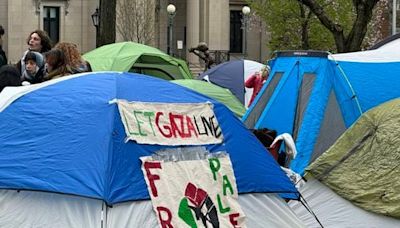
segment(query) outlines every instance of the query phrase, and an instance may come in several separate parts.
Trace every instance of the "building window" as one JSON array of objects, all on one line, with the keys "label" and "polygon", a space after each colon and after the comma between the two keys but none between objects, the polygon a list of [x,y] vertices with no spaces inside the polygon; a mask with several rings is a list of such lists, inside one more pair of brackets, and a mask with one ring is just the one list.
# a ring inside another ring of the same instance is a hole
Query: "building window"
[{"label": "building window", "polygon": [[53,42],[56,43],[59,41],[60,33],[60,7],[52,7],[44,6],[43,9],[43,27],[45,31],[46,31]]},{"label": "building window", "polygon": [[242,53],[243,49],[242,44],[243,46],[243,33],[241,28],[242,26],[242,15],[241,11],[230,11],[230,52],[233,53]]}]

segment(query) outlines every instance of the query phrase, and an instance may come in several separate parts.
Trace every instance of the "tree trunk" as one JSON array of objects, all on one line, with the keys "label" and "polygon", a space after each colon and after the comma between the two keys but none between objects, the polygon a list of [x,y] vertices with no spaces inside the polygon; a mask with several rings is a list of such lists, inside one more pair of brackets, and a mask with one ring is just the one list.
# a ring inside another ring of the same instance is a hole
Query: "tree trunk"
[{"label": "tree trunk", "polygon": [[309,21],[311,17],[312,14],[310,10],[306,17],[306,13],[305,6],[300,3],[299,2],[300,13],[301,21],[302,19],[301,26],[301,46],[303,50],[307,50],[310,48],[309,41]]},{"label": "tree trunk", "polygon": [[101,46],[107,44],[114,43],[116,38],[116,0],[100,0],[100,7],[99,28],[99,33],[98,42],[97,46]]},{"label": "tree trunk", "polygon": [[367,32],[367,27],[372,17],[372,15],[373,9],[379,0],[372,0],[366,1],[355,0],[353,3],[355,7],[357,16],[352,28],[346,40],[346,45],[345,49],[348,51],[358,51],[361,49],[361,45],[364,38]]},{"label": "tree trunk", "polygon": [[337,49],[337,52],[346,52],[357,51],[361,49],[361,45],[367,31],[367,26],[372,17],[372,13],[373,9],[379,0],[353,0],[353,4],[356,10],[356,18],[354,22],[351,30],[347,37],[345,37],[342,26],[333,22],[324,11],[323,7],[320,6],[317,1],[313,0],[297,0],[308,7],[317,17],[320,21],[332,34],[334,38]]}]

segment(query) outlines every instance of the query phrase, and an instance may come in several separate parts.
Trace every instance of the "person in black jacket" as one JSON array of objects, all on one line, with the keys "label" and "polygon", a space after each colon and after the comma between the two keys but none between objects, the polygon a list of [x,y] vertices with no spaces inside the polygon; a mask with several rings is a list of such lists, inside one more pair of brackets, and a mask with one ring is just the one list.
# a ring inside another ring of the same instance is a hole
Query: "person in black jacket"
[{"label": "person in black jacket", "polygon": [[0,68],[0,93],[5,87],[10,86],[21,86],[21,81],[20,77],[19,72],[15,66],[11,65],[5,65],[1,67]]},{"label": "person in black jacket", "polygon": [[7,58],[5,53],[3,49],[2,50],[2,46],[3,42],[2,37],[5,33],[4,29],[0,24],[0,67],[7,64]]}]

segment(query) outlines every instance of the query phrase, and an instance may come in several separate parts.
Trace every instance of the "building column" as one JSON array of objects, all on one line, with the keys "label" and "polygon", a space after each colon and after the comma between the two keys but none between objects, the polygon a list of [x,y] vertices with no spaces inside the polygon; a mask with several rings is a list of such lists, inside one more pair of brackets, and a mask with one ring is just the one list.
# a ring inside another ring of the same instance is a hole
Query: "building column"
[{"label": "building column", "polygon": [[[188,0],[187,3],[187,12],[186,17],[187,21],[186,28],[186,49],[197,46],[199,42],[200,28],[199,23],[200,25],[200,15],[199,11],[200,7],[200,1],[198,0]],[[195,55],[193,53],[189,53],[187,49],[186,51],[187,61],[191,64],[199,65],[199,58]]]},{"label": "building column", "polygon": [[229,0],[219,0],[217,1],[209,1],[208,9],[208,14],[206,26],[208,28],[208,32],[206,34],[206,40],[208,40],[210,50],[229,50],[229,43],[230,19]]}]

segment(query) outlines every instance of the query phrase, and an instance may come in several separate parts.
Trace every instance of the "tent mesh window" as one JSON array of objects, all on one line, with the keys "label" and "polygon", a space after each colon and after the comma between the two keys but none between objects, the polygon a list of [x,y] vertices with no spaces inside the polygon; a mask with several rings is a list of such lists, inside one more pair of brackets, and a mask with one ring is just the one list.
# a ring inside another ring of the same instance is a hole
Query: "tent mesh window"
[{"label": "tent mesh window", "polygon": [[333,145],[340,136],[344,133],[346,129],[344,121],[334,90],[332,89],[330,93],[327,106],[324,113],[324,118],[321,125],[319,135],[314,148],[310,163],[312,162],[328,149],[332,145]]},{"label": "tent mesh window", "polygon": [[133,66],[129,71],[129,72],[138,73],[142,74],[159,78],[167,80],[174,80],[175,78],[173,77],[165,71],[160,69],[152,68],[139,67]]},{"label": "tent mesh window", "polygon": [[299,92],[298,93],[296,112],[294,121],[293,132],[293,139],[296,140],[297,138],[300,127],[303,120],[304,114],[310,98],[314,84],[317,75],[309,73],[305,73],[303,76]]},{"label": "tent mesh window", "polygon": [[252,109],[247,118],[244,122],[248,129],[249,128],[255,128],[258,119],[261,115],[263,111],[268,103],[277,85],[281,79],[282,75],[283,77],[283,72],[276,72],[265,90],[265,92],[263,92],[255,105]]}]

